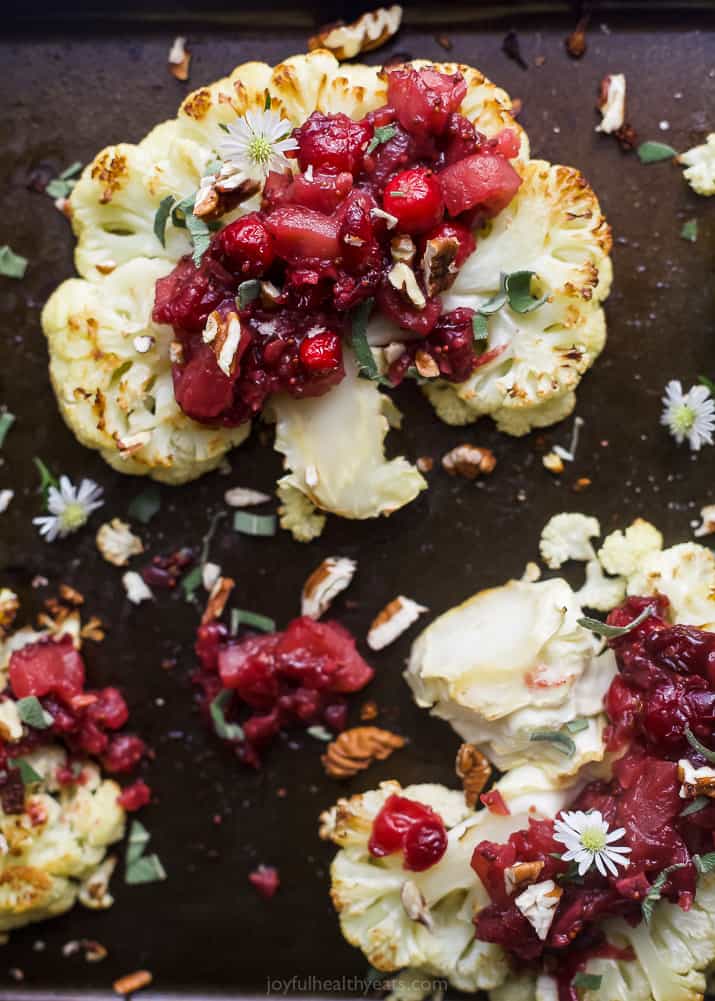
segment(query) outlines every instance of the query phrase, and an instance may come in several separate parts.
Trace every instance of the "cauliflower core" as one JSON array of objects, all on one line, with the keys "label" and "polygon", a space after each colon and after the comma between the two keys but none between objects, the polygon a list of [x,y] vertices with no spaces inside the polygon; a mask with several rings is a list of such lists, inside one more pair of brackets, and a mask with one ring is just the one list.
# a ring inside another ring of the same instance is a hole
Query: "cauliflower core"
[{"label": "cauliflower core", "polygon": [[[439,617],[415,640],[405,676],[418,705],[431,708],[434,715],[447,719],[464,740],[478,745],[501,770],[536,760],[556,775],[575,774],[585,762],[602,760],[603,697],[615,673],[615,661],[611,650],[599,654],[599,644],[590,632],[577,623],[583,612],[572,590],[563,579],[538,582],[512,581],[504,586],[484,591]],[[586,725],[570,737],[576,747],[572,757],[565,756],[560,742],[547,740],[576,718],[585,720]]]}]

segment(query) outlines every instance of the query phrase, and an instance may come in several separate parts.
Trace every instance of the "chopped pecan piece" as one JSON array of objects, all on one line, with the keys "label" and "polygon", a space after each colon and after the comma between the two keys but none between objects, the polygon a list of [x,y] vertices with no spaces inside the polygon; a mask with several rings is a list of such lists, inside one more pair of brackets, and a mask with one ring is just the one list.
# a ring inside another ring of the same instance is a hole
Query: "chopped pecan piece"
[{"label": "chopped pecan piece", "polygon": [[492,773],[491,766],[485,756],[479,751],[475,745],[468,743],[463,743],[458,752],[455,765],[457,775],[462,781],[466,802],[469,807],[474,808]]},{"label": "chopped pecan piece", "polygon": [[444,455],[442,459],[442,466],[452,476],[461,476],[472,481],[482,474],[487,475],[492,473],[496,465],[497,461],[491,449],[482,448],[468,444],[461,444]]},{"label": "chopped pecan piece", "polygon": [[398,32],[402,18],[402,6],[393,5],[388,8],[381,8],[367,12],[352,23],[337,22],[326,26],[308,40],[308,50],[324,48],[332,52],[339,61],[349,59],[359,54],[376,49]]},{"label": "chopped pecan piece", "polygon": [[325,753],[321,759],[327,774],[334,778],[349,778],[366,769],[376,760],[384,760],[396,750],[402,748],[406,742],[405,738],[386,730],[375,727],[356,727],[345,731],[329,744]]},{"label": "chopped pecan piece", "polygon": [[425,286],[428,297],[433,297],[448,288],[457,273],[455,262],[459,249],[459,240],[455,237],[438,237],[427,240],[422,261],[422,266]]},{"label": "chopped pecan piece", "polygon": [[235,585],[235,581],[231,578],[227,577],[219,577],[212,589],[204,612],[200,624],[205,625],[219,618],[223,612],[229,597]]}]

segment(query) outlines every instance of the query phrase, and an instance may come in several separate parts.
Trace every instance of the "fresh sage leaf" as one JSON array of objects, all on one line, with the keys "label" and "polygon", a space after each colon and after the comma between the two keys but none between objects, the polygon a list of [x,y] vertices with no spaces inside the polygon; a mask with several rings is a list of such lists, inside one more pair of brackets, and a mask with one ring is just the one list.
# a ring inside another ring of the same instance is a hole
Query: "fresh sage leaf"
[{"label": "fresh sage leaf", "polygon": [[707,806],[708,806],[711,801],[708,796],[697,796],[680,812],[679,817],[685,817],[699,812]]},{"label": "fresh sage leaf", "polygon": [[67,180],[75,178],[77,174],[81,172],[83,165],[80,161],[75,161],[66,168],[58,175],[58,179],[63,180]]},{"label": "fresh sage leaf", "polygon": [[237,511],[234,515],[233,527],[236,532],[252,536],[263,537],[272,536],[276,534],[276,519],[275,515],[262,515],[254,514],[244,511]]},{"label": "fresh sage leaf", "polygon": [[160,510],[161,504],[161,495],[158,486],[152,485],[134,497],[130,503],[128,509],[128,514],[130,518],[140,521],[143,524],[148,524],[155,515]]},{"label": "fresh sage leaf", "polygon": [[276,631],[276,623],[272,618],[249,611],[235,608],[231,610],[231,633],[236,634],[241,626],[255,629],[268,633]]},{"label": "fresh sage leaf", "polygon": [[175,200],[172,195],[167,195],[160,203],[156,211],[154,219],[153,228],[154,233],[163,247],[165,247],[166,227],[167,223],[172,212]]},{"label": "fresh sage leaf", "polygon": [[53,487],[58,488],[59,484],[58,480],[40,458],[35,457],[33,461],[40,474],[41,479],[40,488],[44,507],[46,507],[50,488]]},{"label": "fresh sage leaf", "polygon": [[690,745],[710,763],[715,763],[715,751],[711,750],[701,743],[695,736],[690,728],[691,727],[686,727],[684,733]]},{"label": "fresh sage leaf", "polygon": [[351,318],[351,345],[359,367],[360,374],[372,380],[377,380],[379,376],[378,367],[368,342],[366,333],[368,321],[373,305],[374,300],[370,298],[360,303],[353,311]]},{"label": "fresh sage leaf", "polygon": [[583,617],[578,620],[578,624],[600,636],[609,639],[621,637],[629,633],[643,622],[647,618],[655,612],[655,606],[648,606],[630,623],[626,626],[620,627],[613,626],[599,620],[588,617]]},{"label": "fresh sage leaf", "polygon": [[481,341],[487,339],[489,334],[488,323],[487,317],[478,311],[472,318],[472,328],[474,341]]},{"label": "fresh sage leaf", "polygon": [[711,380],[706,376],[702,374],[698,376],[698,382],[703,385],[715,396],[715,381]]},{"label": "fresh sage leaf", "polygon": [[127,865],[125,873],[125,883],[129,885],[137,885],[166,880],[167,875],[159,858],[156,854],[150,854],[139,858]]},{"label": "fresh sage leaf", "polygon": [[373,136],[367,148],[366,153],[371,154],[378,146],[387,142],[397,134],[397,129],[395,125],[388,125],[375,128]]},{"label": "fresh sage leaf", "polygon": [[322,725],[313,725],[315,726],[308,727],[306,732],[312,737],[325,742],[331,742],[335,736]]},{"label": "fresh sage leaf", "polygon": [[715,870],[715,851],[704,855],[695,854],[693,857],[693,861],[699,874],[706,874]]},{"label": "fresh sage leaf", "polygon": [[143,854],[144,850],[150,839],[150,834],[141,821],[134,819],[131,825],[127,844],[126,859],[128,864],[136,860]]},{"label": "fresh sage leaf", "polygon": [[210,244],[211,234],[209,227],[205,221],[190,213],[186,215],[186,224],[193,242],[193,250],[192,259],[196,267],[200,265],[202,259]]},{"label": "fresh sage leaf", "polygon": [[575,734],[581,732],[586,729],[588,729],[589,723],[587,719],[581,718],[577,718],[566,723],[565,725],[570,734]]},{"label": "fresh sage leaf", "polygon": [[549,297],[545,294],[540,297],[533,296],[531,292],[532,279],[538,277],[533,271],[523,270],[506,275],[504,285],[509,306],[515,313],[526,314],[540,307]]},{"label": "fresh sage leaf", "polygon": [[15,422],[15,415],[5,409],[0,415],[0,449],[3,446],[8,432]]},{"label": "fresh sage leaf", "polygon": [[560,731],[548,731],[536,731],[530,734],[530,741],[538,741],[551,742],[560,753],[567,757],[571,757],[575,754],[576,746],[573,740],[566,734]]},{"label": "fresh sage leaf", "polygon": [[261,288],[261,283],[258,279],[253,279],[242,282],[238,288],[237,302],[239,309],[243,309],[251,302],[260,296]]},{"label": "fresh sage leaf", "polygon": [[572,981],[572,985],[575,989],[579,989],[591,991],[596,991],[600,989],[602,981],[602,975],[590,974],[583,972],[577,972]]},{"label": "fresh sage leaf", "polygon": [[16,704],[19,716],[23,723],[34,728],[39,730],[46,729],[54,723],[54,718],[45,710],[39,700],[36,696],[28,696],[18,700]]},{"label": "fresh sage leaf", "polygon": [[655,141],[648,141],[641,143],[637,150],[637,154],[642,164],[649,164],[671,159],[678,155],[677,151],[667,144]]},{"label": "fresh sage leaf", "polygon": [[24,785],[28,785],[44,781],[41,776],[25,759],[8,758],[8,763],[10,767],[19,769],[21,779]]},{"label": "fresh sage leaf", "polygon": [[236,723],[228,722],[225,717],[226,710],[233,697],[233,691],[224,688],[210,704],[210,714],[217,736],[222,739],[232,741],[244,740],[244,732],[242,727]]},{"label": "fresh sage leaf", "polygon": [[0,246],[0,276],[16,279],[22,279],[26,272],[28,262],[27,258],[13,252],[8,244]]},{"label": "fresh sage leaf", "polygon": [[646,896],[641,903],[642,914],[646,924],[650,923],[655,905],[661,898],[662,894],[662,890],[670,874],[675,871],[685,867],[685,863],[679,863],[670,866],[661,871],[654,881]]},{"label": "fresh sage leaf", "polygon": [[682,238],[690,242],[694,243],[697,241],[698,231],[698,224],[697,219],[694,218],[686,221],[682,226],[680,234]]},{"label": "fresh sage leaf", "polygon": [[181,586],[186,600],[192,603],[195,599],[195,593],[202,583],[202,570],[201,566],[197,566],[184,575],[181,581]]}]

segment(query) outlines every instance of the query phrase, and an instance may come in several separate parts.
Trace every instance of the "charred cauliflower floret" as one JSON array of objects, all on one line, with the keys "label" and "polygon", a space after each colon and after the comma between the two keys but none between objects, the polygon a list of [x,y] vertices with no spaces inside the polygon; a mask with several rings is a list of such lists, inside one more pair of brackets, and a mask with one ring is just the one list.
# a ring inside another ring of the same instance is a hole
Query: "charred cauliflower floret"
[{"label": "charred cauliflower floret", "polygon": [[[562,579],[532,583],[513,580],[504,586],[483,591],[435,620],[414,642],[405,676],[418,705],[431,708],[433,714],[448,720],[463,739],[479,746],[501,770],[536,761],[555,774],[572,776],[586,763],[604,758],[602,699],[616,671],[615,660],[610,650],[599,654],[599,644],[590,632],[577,623],[583,612],[572,590]],[[588,724],[571,735],[563,728],[577,718]],[[557,738],[562,733],[574,742],[570,756],[564,754],[564,743]]]},{"label": "charred cauliflower floret", "polygon": [[[514,200],[478,237],[477,248],[462,266],[451,289],[443,297],[445,310],[464,305],[477,309],[498,293],[501,274],[527,270],[536,273],[547,302],[531,312],[518,314],[506,305],[489,316],[489,337],[484,349],[484,362],[464,384],[430,383],[424,389],[439,414],[451,414],[444,399],[455,395],[471,412],[474,420],[483,415],[491,416],[501,430],[518,436],[565,418],[575,406],[574,390],[605,344],[605,318],[600,305],[610,290],[612,271],[610,259],[611,234],[594,193],[576,169],[533,160],[517,166],[524,180]],[[455,408],[460,417],[466,412]]]},{"label": "charred cauliflower floret", "polygon": [[[340,849],[331,867],[331,896],[346,940],[362,949],[371,965],[385,973],[405,968],[424,977],[445,977],[457,989],[468,991],[490,989],[505,981],[510,967],[502,949],[474,938],[473,914],[489,902],[488,895],[469,864],[475,845],[485,839],[501,842],[527,822],[528,816],[548,816],[562,808],[568,796],[538,769],[526,768],[515,771],[496,785],[512,813],[503,817],[484,809],[474,812],[465,806],[463,794],[435,784],[415,785],[402,789],[397,782],[384,782],[379,789],[344,799],[322,816],[321,837],[332,840]],[[448,832],[448,848],[439,862],[421,873],[403,869],[401,852],[378,859],[367,849],[373,821],[388,797],[394,793],[430,806],[441,817]],[[414,901],[421,902],[420,919],[408,916]]]},{"label": "charred cauliflower floret", "polygon": [[[25,810],[18,814],[7,814],[0,809],[0,834],[7,849],[0,854],[0,931],[5,931],[61,914],[71,908],[94,877],[107,887],[107,847],[122,838],[124,831],[124,812],[117,802],[121,789],[113,780],[103,780],[97,767],[85,762],[77,781],[60,786],[56,779],[56,771],[66,763],[66,755],[59,747],[28,753],[23,759],[43,780],[26,785]],[[96,894],[87,898],[96,906]],[[111,898],[105,897],[104,907],[111,903]]]},{"label": "charred cauliflower floret", "polygon": [[[316,110],[359,118],[386,102],[387,86],[379,67],[340,64],[330,52],[321,50],[291,58],[273,68],[257,61],[241,65],[230,76],[189,94],[175,119],[159,125],[136,145],[121,143],[102,150],[84,172],[70,199],[70,213],[77,240],[75,263],[83,281],[68,280],[55,292],[42,317],[49,343],[52,379],[64,418],[82,443],[97,449],[117,469],[173,483],[188,481],[217,466],[225,452],[244,440],[249,426],[208,428],[185,417],[173,399],[170,360],[171,330],[150,323],[155,280],[164,275],[192,248],[186,231],[167,221],[164,247],[155,231],[156,210],[167,195],[180,200],[196,191],[225,135],[222,128],[250,110],[262,110],[269,91],[272,110],[298,127]],[[339,512],[346,517],[368,517],[394,509],[410,501],[421,487],[420,476],[404,462],[387,463],[382,453],[383,422],[368,418],[359,448],[384,468],[374,498],[362,493],[365,471],[359,460],[349,466],[356,478],[353,484],[344,469],[340,484],[334,476],[335,456],[318,472],[320,489],[307,484],[301,458],[310,452],[325,460],[322,409],[329,415],[341,407],[328,395],[318,400],[277,402],[282,449],[298,463],[289,475],[292,486],[330,511],[334,491]],[[489,137],[508,126],[520,136],[520,158],[528,157],[528,140],[511,115],[510,98],[475,69],[450,63],[435,67],[446,73],[463,72],[468,88],[461,109]],[[320,423],[314,447],[291,438],[307,425],[297,414],[302,407]],[[226,223],[260,206],[258,193],[221,218]],[[370,407],[365,390],[355,408]]]},{"label": "charred cauliflower floret", "polygon": [[693,543],[685,543],[660,551],[652,551],[644,555],[634,572],[628,578],[628,594],[663,594],[669,599],[672,621],[715,631],[715,554],[709,548]]}]

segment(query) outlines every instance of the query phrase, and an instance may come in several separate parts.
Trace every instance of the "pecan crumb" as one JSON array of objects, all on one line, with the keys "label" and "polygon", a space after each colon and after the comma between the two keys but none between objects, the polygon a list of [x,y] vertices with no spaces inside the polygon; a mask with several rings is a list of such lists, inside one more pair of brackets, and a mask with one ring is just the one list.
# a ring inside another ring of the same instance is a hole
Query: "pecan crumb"
[{"label": "pecan crumb", "polygon": [[356,727],[343,732],[328,745],[326,752],[321,759],[327,774],[331,777],[340,779],[351,777],[370,766],[374,760],[384,760],[396,750],[402,748],[406,742],[405,738],[386,730],[375,727]]},{"label": "pecan crumb", "polygon": [[581,477],[573,484],[572,489],[574,492],[579,493],[584,491],[591,486],[592,482],[591,478],[585,477]]},{"label": "pecan crumb", "polygon": [[463,743],[459,749],[455,764],[457,776],[462,780],[466,803],[471,809],[475,806],[482,791],[490,778],[492,770],[487,758],[479,751],[475,745],[468,743]]},{"label": "pecan crumb", "polygon": [[365,722],[372,721],[378,716],[379,712],[378,706],[372,699],[363,704],[360,710],[360,719]]},{"label": "pecan crumb", "polygon": [[75,607],[81,606],[84,602],[84,596],[77,590],[66,584],[61,584],[59,590],[61,600],[66,604]]},{"label": "pecan crumb", "polygon": [[434,461],[432,457],[428,456],[421,456],[416,461],[416,465],[418,470],[423,473],[427,473],[431,472],[434,466]]},{"label": "pecan crumb", "polygon": [[633,126],[628,123],[624,123],[621,127],[616,130],[614,134],[620,145],[623,150],[628,152],[633,150],[638,145],[638,136]]},{"label": "pecan crumb", "polygon": [[492,473],[497,463],[496,457],[490,449],[482,448],[468,444],[462,444],[454,448],[444,455],[442,459],[442,466],[452,476],[460,476],[473,481],[481,474],[488,475]]},{"label": "pecan crumb", "polygon": [[201,624],[205,625],[219,618],[223,612],[231,592],[235,586],[235,582],[232,578],[226,577],[219,577],[211,591],[206,607],[202,617]]},{"label": "pecan crumb", "polygon": [[92,616],[84,625],[81,629],[80,634],[81,638],[90,640],[94,642],[102,642],[105,638],[104,624],[100,618],[96,616]]},{"label": "pecan crumb", "polygon": [[564,464],[562,458],[556,453],[551,451],[543,456],[542,461],[544,467],[551,472],[558,475],[562,474],[564,470]]},{"label": "pecan crumb", "polygon": [[453,46],[451,39],[447,34],[441,34],[434,37],[436,41],[441,47],[447,51],[451,50]]},{"label": "pecan crumb", "polygon": [[115,993],[122,995],[127,995],[143,988],[151,984],[153,979],[152,974],[146,970],[139,970],[126,975],[114,981],[113,986]]},{"label": "pecan crumb", "polygon": [[586,15],[578,21],[575,29],[565,40],[565,46],[568,53],[573,59],[580,59],[585,53],[587,48],[586,35],[586,31],[590,17]]}]

